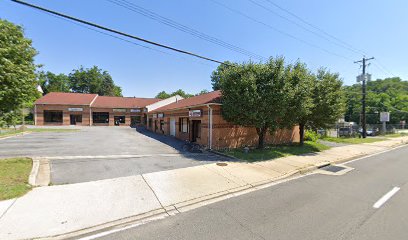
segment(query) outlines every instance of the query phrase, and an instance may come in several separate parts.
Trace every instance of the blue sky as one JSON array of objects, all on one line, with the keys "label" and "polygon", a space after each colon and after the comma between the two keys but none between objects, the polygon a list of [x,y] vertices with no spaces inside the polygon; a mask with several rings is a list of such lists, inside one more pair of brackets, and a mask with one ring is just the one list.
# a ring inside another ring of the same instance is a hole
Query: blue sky
[{"label": "blue sky", "polygon": [[[0,17],[23,26],[27,37],[33,39],[33,45],[39,52],[36,58],[37,64],[44,64],[43,69],[56,73],[68,73],[82,65],[87,68],[95,65],[109,72],[116,83],[122,87],[124,96],[152,97],[160,91],[165,90],[170,92],[180,88],[188,92],[196,93],[203,89],[211,89],[210,74],[218,65],[165,50],[166,54],[161,52],[148,49],[107,36],[69,22],[9,1],[3,0],[0,4]],[[289,63],[298,59],[304,62],[313,70],[322,66],[340,74],[346,85],[354,84],[356,75],[362,70],[352,61],[361,59],[362,55],[327,41],[309,32],[253,3],[256,2],[293,21],[297,20],[264,0],[215,0],[226,5],[270,26],[259,24],[233,12],[209,0],[196,1],[186,0],[159,1],[155,0],[127,0],[137,5],[211,36],[264,57],[283,55]],[[377,60],[367,70],[376,78],[392,77],[391,73],[407,80],[408,72],[405,58],[408,51],[408,31],[404,30],[408,23],[406,13],[408,1],[402,0],[385,1],[375,0],[329,0],[296,1],[270,0],[356,48],[367,53],[367,57],[375,56]],[[104,0],[70,0],[60,1],[30,0],[29,2],[148,39],[216,59],[240,62],[249,60],[249,57],[170,27]],[[293,39],[284,34],[288,34],[302,40]],[[338,55],[330,54],[321,49],[329,51]],[[281,32],[270,29],[279,29]]]}]

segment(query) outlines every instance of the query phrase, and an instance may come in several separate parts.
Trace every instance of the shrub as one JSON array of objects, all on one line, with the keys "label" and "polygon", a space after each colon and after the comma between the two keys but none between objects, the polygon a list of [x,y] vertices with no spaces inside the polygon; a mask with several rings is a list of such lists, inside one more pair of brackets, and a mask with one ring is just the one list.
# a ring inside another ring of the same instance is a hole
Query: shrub
[{"label": "shrub", "polygon": [[304,136],[304,140],[307,141],[317,142],[317,141],[319,138],[318,132],[317,134],[315,131],[310,130],[306,130]]}]

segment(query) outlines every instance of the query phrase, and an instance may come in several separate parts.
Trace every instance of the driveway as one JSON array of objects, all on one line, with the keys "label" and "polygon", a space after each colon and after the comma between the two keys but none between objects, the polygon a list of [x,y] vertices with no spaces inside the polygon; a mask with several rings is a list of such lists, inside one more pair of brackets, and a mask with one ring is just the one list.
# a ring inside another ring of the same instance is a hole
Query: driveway
[{"label": "driveway", "polygon": [[211,153],[195,154],[187,153],[180,151],[183,142],[173,138],[152,133],[145,130],[138,132],[135,128],[121,127],[83,127],[77,132],[38,132],[0,140],[0,158],[21,156],[36,157],[45,157],[50,159],[51,175],[51,183],[56,184],[74,183],[121,177],[166,170],[189,167],[209,163],[215,161],[229,160]]}]

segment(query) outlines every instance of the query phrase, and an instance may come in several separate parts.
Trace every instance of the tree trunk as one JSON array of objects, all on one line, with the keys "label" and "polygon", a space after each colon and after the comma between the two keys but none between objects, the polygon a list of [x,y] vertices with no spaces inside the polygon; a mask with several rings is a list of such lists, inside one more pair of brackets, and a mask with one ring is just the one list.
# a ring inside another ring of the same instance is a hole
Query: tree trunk
[{"label": "tree trunk", "polygon": [[303,146],[304,144],[304,132],[305,124],[301,123],[299,125],[299,131],[300,141],[300,145]]},{"label": "tree trunk", "polygon": [[267,130],[267,128],[263,128],[265,127],[261,128],[257,128],[258,138],[258,147],[256,148],[260,149],[264,149],[265,138]]}]

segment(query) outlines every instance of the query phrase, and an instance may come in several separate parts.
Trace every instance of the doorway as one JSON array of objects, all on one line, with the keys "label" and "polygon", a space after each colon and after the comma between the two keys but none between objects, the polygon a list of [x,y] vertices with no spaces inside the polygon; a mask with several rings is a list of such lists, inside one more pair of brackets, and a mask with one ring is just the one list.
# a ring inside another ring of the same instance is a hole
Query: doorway
[{"label": "doorway", "polygon": [[197,138],[201,138],[201,120],[192,120],[192,129],[191,138],[191,142],[196,142],[197,140]]},{"label": "doorway", "polygon": [[176,119],[174,118],[170,118],[170,136],[171,136],[175,137],[176,133]]},{"label": "doorway", "polygon": [[70,117],[70,125],[76,125],[78,123],[82,123],[82,115],[80,114],[71,114]]},{"label": "doorway", "polygon": [[124,124],[125,122],[125,116],[114,116],[114,124],[117,126],[121,125],[119,124]]}]

